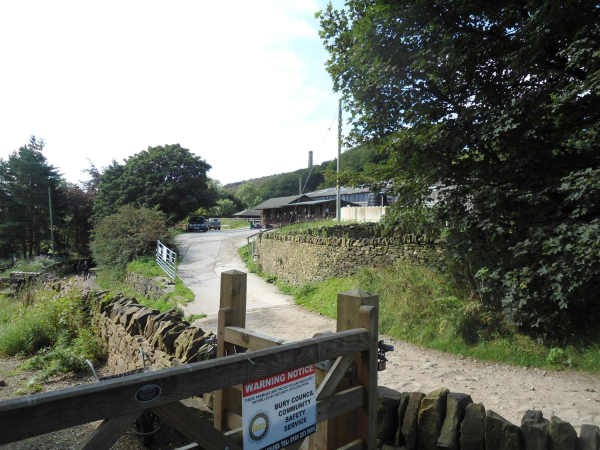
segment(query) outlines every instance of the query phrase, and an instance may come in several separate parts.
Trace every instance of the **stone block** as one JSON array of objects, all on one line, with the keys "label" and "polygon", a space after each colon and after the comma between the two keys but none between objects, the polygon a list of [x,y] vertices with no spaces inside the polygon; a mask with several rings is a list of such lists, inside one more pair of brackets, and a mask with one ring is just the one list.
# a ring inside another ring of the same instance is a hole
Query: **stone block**
[{"label": "stone block", "polygon": [[151,339],[152,335],[156,332],[160,325],[157,325],[163,322],[175,323],[181,321],[181,316],[173,310],[169,310],[155,316],[151,316],[148,318],[146,326],[144,330],[144,337],[147,339]]},{"label": "stone block", "polygon": [[406,412],[409,399],[411,393],[405,392],[401,394],[398,406],[398,427],[396,431],[394,444],[397,446],[405,446],[406,442],[403,434],[402,433],[402,426]]},{"label": "stone block", "polygon": [[484,406],[480,403],[476,404],[470,404],[466,406],[464,419],[461,424],[459,441],[461,450],[485,450],[485,426],[486,418]]},{"label": "stone block", "polygon": [[555,416],[551,416],[549,427],[550,443],[550,450],[576,450],[577,444],[577,433],[571,424]]},{"label": "stone block", "polygon": [[163,351],[169,354],[173,354],[175,349],[174,346],[175,341],[183,331],[187,328],[186,323],[177,323],[167,327],[164,330],[157,333],[158,337],[158,348]]},{"label": "stone block", "polygon": [[446,415],[443,424],[438,441],[438,449],[458,450],[459,448],[460,426],[464,418],[465,412],[467,405],[473,403],[470,395],[458,393],[449,393],[447,397]]},{"label": "stone block", "polygon": [[129,334],[133,336],[138,335],[143,335],[148,319],[153,316],[160,314],[160,311],[153,309],[145,308],[141,308],[133,315],[129,324],[126,330]]},{"label": "stone block", "polygon": [[577,450],[600,450],[600,434],[599,427],[594,425],[587,424],[583,424],[580,431],[580,435],[577,446]]},{"label": "stone block", "polygon": [[521,429],[526,450],[548,450],[549,446],[549,421],[543,418],[542,411],[536,410],[528,410],[523,417],[521,424]]},{"label": "stone block", "polygon": [[421,402],[426,395],[420,392],[414,392],[410,394],[403,422],[401,427],[401,431],[406,443],[407,450],[417,450],[417,439],[418,419]]},{"label": "stone block", "polygon": [[138,312],[139,310],[145,308],[141,305],[137,304],[132,304],[122,308],[119,320],[119,324],[124,328],[122,329],[127,329],[130,321],[134,314]]},{"label": "stone block", "polygon": [[394,439],[396,430],[398,429],[398,406],[401,395],[400,392],[393,390],[383,386],[378,386],[377,421],[377,438],[385,443]]},{"label": "stone block", "polygon": [[520,429],[518,427],[491,410],[486,411],[485,428],[485,440],[486,450],[520,450],[521,447],[520,442]]},{"label": "stone block", "polygon": [[170,329],[174,327],[177,323],[175,322],[164,321],[160,322],[157,322],[153,333],[149,339],[149,344],[155,348],[159,349],[160,345],[160,340],[165,333]]},{"label": "stone block", "polygon": [[447,404],[447,397],[449,390],[445,388],[438,388],[430,393],[422,399],[418,417],[418,437],[417,441],[419,450],[435,450],[444,421]]}]

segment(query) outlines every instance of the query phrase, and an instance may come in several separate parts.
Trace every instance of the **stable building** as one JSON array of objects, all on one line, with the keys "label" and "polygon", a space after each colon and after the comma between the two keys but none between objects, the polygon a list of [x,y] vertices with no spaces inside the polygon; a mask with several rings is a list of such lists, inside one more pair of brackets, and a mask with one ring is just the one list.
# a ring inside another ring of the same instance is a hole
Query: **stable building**
[{"label": "stable building", "polygon": [[[272,198],[254,207],[254,210],[261,210],[261,227],[285,225],[290,223],[314,221],[320,219],[331,218],[335,218],[336,214],[336,199],[314,199],[307,195],[301,195]],[[345,200],[341,200],[341,206],[359,206],[351,202]]]}]

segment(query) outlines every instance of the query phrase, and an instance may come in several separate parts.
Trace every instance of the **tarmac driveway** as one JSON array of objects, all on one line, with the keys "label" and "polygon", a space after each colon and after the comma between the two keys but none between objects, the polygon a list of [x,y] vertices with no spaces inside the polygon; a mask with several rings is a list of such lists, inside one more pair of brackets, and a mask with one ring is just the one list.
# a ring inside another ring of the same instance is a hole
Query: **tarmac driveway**
[{"label": "tarmac driveway", "polygon": [[[234,270],[248,272],[238,254],[238,248],[247,243],[247,237],[257,234],[256,230],[244,229],[235,230],[214,230],[207,232],[190,232],[182,234],[177,237],[182,261],[178,267],[178,275],[187,287],[191,289],[195,296],[195,301],[187,305],[184,309],[186,316],[193,314],[205,314],[209,317],[216,317],[219,308],[220,286],[220,274],[225,271]],[[254,274],[249,273],[247,285],[247,311],[269,308],[289,306],[293,305],[293,300],[290,296],[280,293],[275,286],[269,284]]]}]

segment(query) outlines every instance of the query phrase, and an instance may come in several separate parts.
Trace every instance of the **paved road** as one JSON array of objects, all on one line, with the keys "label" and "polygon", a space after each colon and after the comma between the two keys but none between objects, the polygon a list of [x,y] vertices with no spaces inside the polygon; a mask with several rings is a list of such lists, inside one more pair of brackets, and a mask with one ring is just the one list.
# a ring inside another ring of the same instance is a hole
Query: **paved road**
[{"label": "paved road", "polygon": [[[186,316],[193,314],[206,314],[209,318],[217,315],[219,306],[220,286],[220,276],[221,272],[235,269],[246,272],[248,271],[238,255],[238,248],[247,242],[247,237],[255,234],[256,230],[242,229],[236,230],[214,230],[203,233],[187,233],[177,236],[182,261],[178,267],[178,275],[187,287],[191,289],[195,296],[195,301],[184,308]],[[294,305],[291,297],[281,294],[273,285],[266,283],[259,277],[253,274],[248,274],[247,295],[247,311],[253,310]]]}]

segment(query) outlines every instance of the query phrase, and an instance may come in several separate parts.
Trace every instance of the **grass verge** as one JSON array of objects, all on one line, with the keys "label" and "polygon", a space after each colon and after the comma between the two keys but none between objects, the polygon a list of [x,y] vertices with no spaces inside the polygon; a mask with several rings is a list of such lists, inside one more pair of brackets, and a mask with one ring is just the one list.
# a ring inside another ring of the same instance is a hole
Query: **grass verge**
[{"label": "grass verge", "polygon": [[[194,295],[192,291],[184,285],[180,279],[176,278],[174,289],[158,299],[156,299],[141,295],[124,282],[126,272],[115,269],[105,269],[100,271],[97,281],[102,288],[115,292],[121,292],[125,295],[135,297],[139,303],[162,312],[172,309],[180,309],[178,305],[185,305],[194,300]],[[164,277],[165,273],[162,270],[151,257],[143,257],[130,262],[125,270],[150,278]]]},{"label": "grass verge", "polygon": [[241,219],[221,219],[222,227],[222,228],[227,229],[251,228],[250,227],[250,225],[248,221]]},{"label": "grass verge", "polygon": [[[291,235],[305,234],[312,230],[316,231],[315,229],[322,227],[332,227],[340,224],[341,223],[334,219],[330,219],[320,220],[320,219],[313,222],[303,222],[286,225],[275,231],[285,234],[293,234]],[[344,222],[345,225],[349,224],[354,222]]]},{"label": "grass verge", "polygon": [[600,374],[600,339],[588,339],[580,344],[560,347],[543,345],[531,338],[520,333],[516,327],[506,322],[499,312],[486,307],[479,298],[435,270],[406,263],[393,267],[373,269],[365,268],[356,275],[345,278],[332,278],[316,284],[308,283],[298,287],[292,287],[262,272],[260,266],[250,259],[246,245],[238,250],[250,272],[256,273],[277,286],[283,292],[292,295],[298,304],[331,317],[336,318],[337,293],[358,288],[378,294],[380,298],[380,333],[426,347],[483,360],[502,362],[514,365],[549,369],[554,370],[571,369]]},{"label": "grass verge", "polygon": [[[88,313],[88,305],[78,289],[68,283],[59,290],[53,290],[44,285],[32,286],[26,291],[15,297],[0,296],[0,356],[31,356],[24,368],[39,369],[43,370],[38,380],[43,380],[59,373],[88,370],[85,359],[97,363],[107,357],[104,343],[94,332],[92,322]],[[32,386],[37,386],[34,382]]]}]

